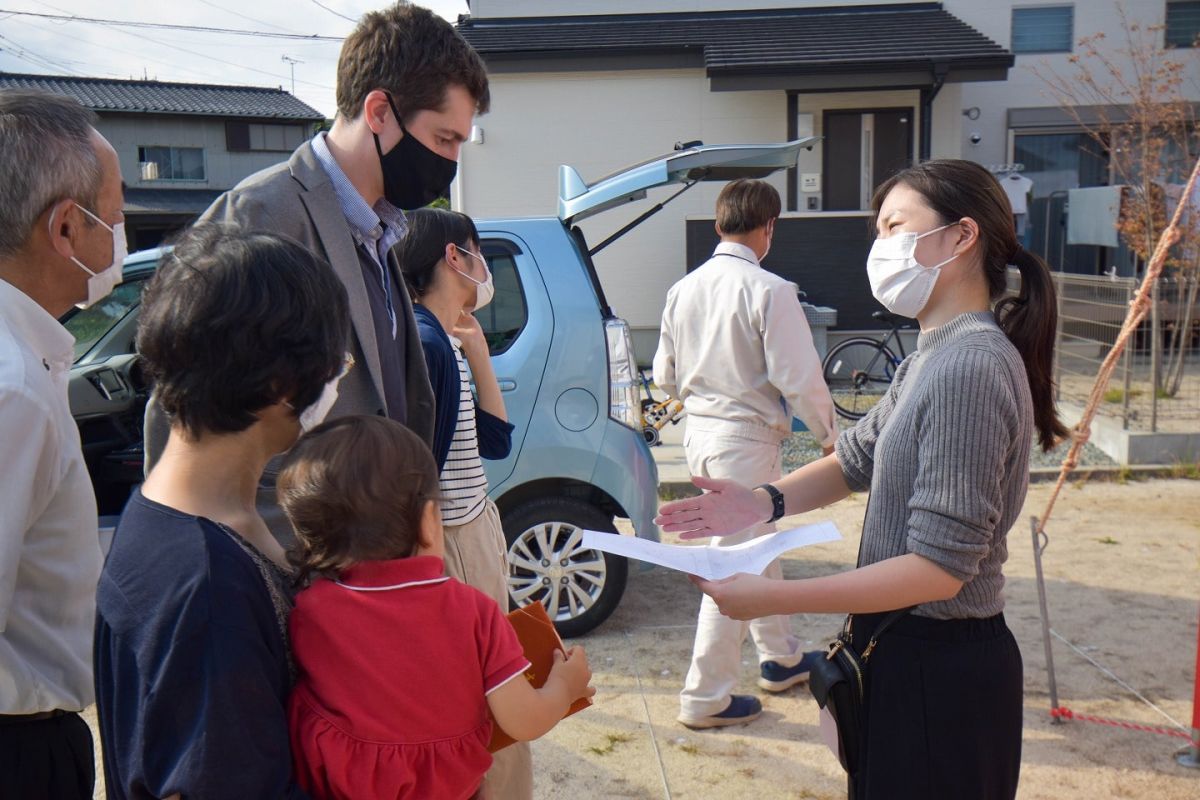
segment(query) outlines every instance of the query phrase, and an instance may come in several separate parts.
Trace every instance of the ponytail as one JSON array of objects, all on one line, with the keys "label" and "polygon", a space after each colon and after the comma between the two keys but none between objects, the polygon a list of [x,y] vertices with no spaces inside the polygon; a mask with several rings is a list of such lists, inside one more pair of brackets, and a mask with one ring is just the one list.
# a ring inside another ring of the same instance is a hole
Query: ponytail
[{"label": "ponytail", "polygon": [[[898,184],[905,184],[919,193],[945,224],[970,217],[979,225],[982,248],[982,269],[997,322],[1019,353],[1026,367],[1039,443],[1046,452],[1069,433],[1058,417],[1053,396],[1052,368],[1057,321],[1057,306],[1054,286],[1046,263],[1020,246],[1015,234],[1011,204],[995,176],[976,162],[953,159],[940,159],[926,162],[904,169],[880,185],[871,202],[877,215],[885,197]],[[1022,280],[1018,297],[1005,297],[1009,264],[1018,267]]]},{"label": "ponytail", "polygon": [[1006,297],[995,304],[995,315],[998,323],[1020,354],[1025,364],[1030,388],[1039,443],[1044,451],[1050,451],[1069,432],[1058,416],[1053,394],[1052,369],[1057,322],[1057,307],[1055,289],[1047,265],[1037,256],[1018,245],[1010,261],[1020,271],[1021,287],[1018,297]]}]

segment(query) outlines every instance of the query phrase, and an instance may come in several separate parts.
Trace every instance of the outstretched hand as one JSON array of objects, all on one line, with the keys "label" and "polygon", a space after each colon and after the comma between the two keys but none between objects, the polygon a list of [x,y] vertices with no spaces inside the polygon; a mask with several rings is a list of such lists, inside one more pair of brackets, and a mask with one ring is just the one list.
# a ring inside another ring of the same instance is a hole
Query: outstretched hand
[{"label": "outstretched hand", "polygon": [[769,499],[764,503],[749,489],[733,481],[692,476],[693,485],[705,491],[700,496],[664,503],[654,521],[666,532],[678,533],[683,540],[735,534],[770,517]]},{"label": "outstretched hand", "polygon": [[721,614],[732,619],[745,621],[782,613],[776,606],[774,592],[783,582],[756,575],[741,572],[728,578],[710,581],[694,576],[689,576],[690,580],[716,603]]}]

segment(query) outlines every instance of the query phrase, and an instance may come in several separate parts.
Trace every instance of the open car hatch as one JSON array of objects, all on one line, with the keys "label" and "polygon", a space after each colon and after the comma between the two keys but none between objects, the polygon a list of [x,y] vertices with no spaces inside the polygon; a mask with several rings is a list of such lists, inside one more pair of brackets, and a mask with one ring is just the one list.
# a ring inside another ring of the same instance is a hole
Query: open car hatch
[{"label": "open car hatch", "polygon": [[607,209],[645,198],[648,189],[674,184],[693,184],[700,181],[729,181],[741,178],[762,178],[776,171],[796,166],[799,150],[811,147],[818,137],[808,137],[788,143],[700,145],[685,148],[621,170],[588,185],[573,167],[562,165],[559,171],[558,216],[567,227]]}]

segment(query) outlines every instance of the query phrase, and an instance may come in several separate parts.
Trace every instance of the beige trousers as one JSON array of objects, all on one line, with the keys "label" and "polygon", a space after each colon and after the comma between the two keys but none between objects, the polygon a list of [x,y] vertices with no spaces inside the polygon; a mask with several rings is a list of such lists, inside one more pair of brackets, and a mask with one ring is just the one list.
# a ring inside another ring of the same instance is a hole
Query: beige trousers
[{"label": "beige trousers", "polygon": [[[789,617],[783,616],[764,617],[750,622],[733,620],[722,615],[711,598],[705,595],[701,602],[691,664],[681,694],[681,719],[696,720],[725,711],[740,674],[742,645],[748,631],[753,636],[760,662],[775,661],[785,666],[794,666],[803,655],[802,644],[791,632]],[[781,447],[775,435],[764,430],[761,436],[749,430],[744,434],[694,429],[690,419],[684,445],[690,473],[694,476],[733,480],[750,487],[780,479],[782,470]],[[720,547],[741,543],[775,530],[774,524],[761,524],[735,535],[711,539],[709,547]],[[782,578],[781,563],[775,559],[764,572],[765,577]]]},{"label": "beige trousers", "polygon": [[[489,498],[481,515],[466,524],[445,527],[445,568],[447,574],[481,591],[496,600],[503,612],[507,614],[508,606],[506,545],[498,509]],[[494,764],[485,777],[482,795],[490,800],[533,800],[531,751],[528,742],[518,742],[494,754]]]}]

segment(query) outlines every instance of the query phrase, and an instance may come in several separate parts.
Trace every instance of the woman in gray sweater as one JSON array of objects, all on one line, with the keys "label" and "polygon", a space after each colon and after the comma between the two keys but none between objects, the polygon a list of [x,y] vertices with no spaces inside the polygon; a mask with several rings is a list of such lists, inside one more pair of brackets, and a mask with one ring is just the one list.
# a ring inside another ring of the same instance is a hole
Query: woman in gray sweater
[{"label": "woman in gray sweater", "polygon": [[[857,569],[839,574],[790,582],[743,574],[723,581],[697,582],[727,616],[737,619],[802,612],[854,614],[854,645],[859,652],[885,612],[914,606],[883,637],[869,661],[865,725],[857,770],[849,776],[851,798],[1014,798],[1021,760],[1022,658],[1002,615],[1006,537],[1026,498],[1031,439],[1048,450],[1066,433],[1052,402],[1051,367],[1057,305],[1047,266],[1017,243],[1008,198],[993,176],[975,162],[938,159],[904,170],[879,187],[873,199],[877,237],[866,265],[874,296],[892,312],[919,319],[921,331],[916,351],[898,368],[888,394],[853,428],[841,434],[834,453],[767,486],[748,488],[729,481],[694,479],[705,495],[664,505],[657,520],[664,530],[690,538],[730,534],[752,524],[829,505],[855,491],[870,491]],[[1008,264],[1019,268],[1023,285],[1019,297],[1003,299]]]}]

